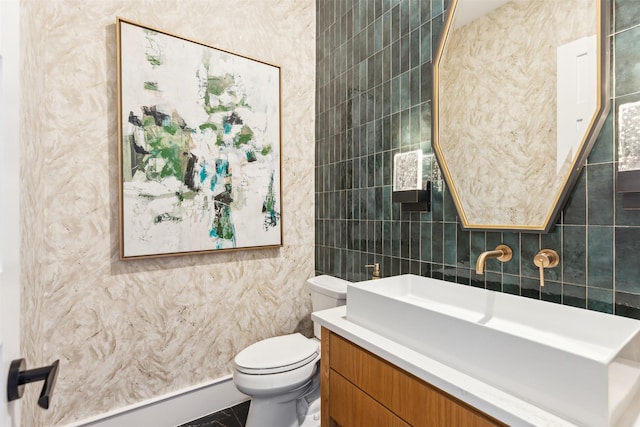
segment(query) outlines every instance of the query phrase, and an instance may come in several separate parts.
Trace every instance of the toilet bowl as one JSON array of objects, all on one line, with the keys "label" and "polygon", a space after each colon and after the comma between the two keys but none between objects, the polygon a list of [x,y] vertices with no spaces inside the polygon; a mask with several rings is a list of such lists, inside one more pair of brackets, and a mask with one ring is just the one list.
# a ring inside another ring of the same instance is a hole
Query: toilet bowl
[{"label": "toilet bowl", "polygon": [[[319,326],[314,330],[316,337],[308,338],[299,333],[269,338],[253,344],[238,353],[235,357],[233,379],[238,390],[250,396],[251,400],[246,427],[292,427],[320,425],[319,415],[320,353],[320,330]],[[346,287],[349,282],[331,276],[324,275],[311,278],[307,281],[312,297],[313,312],[346,304]]]}]

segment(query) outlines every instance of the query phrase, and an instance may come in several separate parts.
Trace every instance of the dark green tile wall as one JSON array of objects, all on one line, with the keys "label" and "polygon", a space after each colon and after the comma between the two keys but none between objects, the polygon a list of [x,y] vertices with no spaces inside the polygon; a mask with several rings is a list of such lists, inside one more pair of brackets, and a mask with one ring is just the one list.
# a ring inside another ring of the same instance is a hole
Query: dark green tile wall
[{"label": "dark green tile wall", "polygon": [[[428,213],[406,213],[391,201],[392,158],[396,153],[419,149],[430,155],[432,58],[438,44],[448,0],[317,0],[317,39],[315,197],[315,266],[317,274],[331,274],[351,280],[362,280],[369,277],[364,264],[380,263],[383,276],[413,273],[498,291],[640,319],[640,211],[624,211],[615,190],[617,105],[640,100],[640,2],[633,0],[612,0],[611,21],[611,111],[576,185],[556,225],[549,234],[464,231],[458,225],[455,208],[448,190],[436,168],[426,170],[433,182],[432,211]],[[473,266],[480,253],[503,242],[515,250],[513,260],[504,264],[491,260],[486,264],[486,275],[476,275]],[[532,257],[540,248],[554,248],[561,256],[561,266],[548,271],[546,285],[541,289]]]}]

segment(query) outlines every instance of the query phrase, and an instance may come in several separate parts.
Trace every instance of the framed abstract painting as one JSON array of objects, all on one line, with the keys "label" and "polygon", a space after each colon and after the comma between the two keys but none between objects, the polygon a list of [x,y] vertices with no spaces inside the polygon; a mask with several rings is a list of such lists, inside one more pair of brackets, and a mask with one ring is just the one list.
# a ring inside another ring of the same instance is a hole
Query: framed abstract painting
[{"label": "framed abstract painting", "polygon": [[126,259],[282,246],[281,202],[281,122],[280,67],[232,53],[123,19],[117,18],[119,184],[120,258]]}]

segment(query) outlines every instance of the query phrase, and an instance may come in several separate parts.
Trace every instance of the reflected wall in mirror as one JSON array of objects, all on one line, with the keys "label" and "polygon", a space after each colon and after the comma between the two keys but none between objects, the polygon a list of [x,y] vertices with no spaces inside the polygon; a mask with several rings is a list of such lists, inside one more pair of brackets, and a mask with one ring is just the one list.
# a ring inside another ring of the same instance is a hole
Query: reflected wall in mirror
[{"label": "reflected wall in mirror", "polygon": [[600,0],[457,0],[453,0],[434,63],[433,130],[434,150],[452,194],[463,227],[470,229],[495,229],[548,232],[554,223],[582,167],[608,112],[608,2]]}]

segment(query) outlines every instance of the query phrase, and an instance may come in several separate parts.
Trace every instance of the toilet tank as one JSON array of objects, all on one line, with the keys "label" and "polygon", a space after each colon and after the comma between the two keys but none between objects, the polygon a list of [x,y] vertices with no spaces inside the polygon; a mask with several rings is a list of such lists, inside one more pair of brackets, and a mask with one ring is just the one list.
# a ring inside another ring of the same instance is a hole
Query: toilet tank
[{"label": "toilet tank", "polygon": [[[347,286],[350,282],[339,278],[327,275],[320,275],[308,279],[307,282],[311,295],[312,301],[312,311],[318,311],[335,307],[346,305],[346,298]],[[314,324],[314,335],[320,339],[320,325]]]}]

